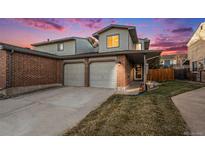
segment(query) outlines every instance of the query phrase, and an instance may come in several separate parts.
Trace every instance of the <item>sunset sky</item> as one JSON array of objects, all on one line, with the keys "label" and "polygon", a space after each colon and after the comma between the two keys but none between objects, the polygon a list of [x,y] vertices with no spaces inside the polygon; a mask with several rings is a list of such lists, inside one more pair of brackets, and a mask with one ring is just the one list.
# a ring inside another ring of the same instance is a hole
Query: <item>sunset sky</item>
[{"label": "sunset sky", "polygon": [[92,18],[86,18],[82,19],[78,18],[74,19],[68,18],[56,18],[58,19],[50,18],[42,18],[34,19],[36,18],[26,19],[21,18],[15,19],[9,19],[5,18],[0,20],[0,42],[7,43],[24,47],[30,47],[30,44],[47,40],[48,39],[56,39],[60,38],[73,36],[86,37],[91,36],[95,32],[100,29],[110,24],[119,24],[136,26],[137,32],[139,38],[149,38],[151,41],[151,49],[158,49],[166,51],[173,53],[178,52],[186,52],[186,44],[192,34],[197,27],[200,23],[205,21],[205,19],[198,18],[196,19],[184,19],[180,18],[178,19],[174,19],[142,18],[112,18],[98,18],[100,19]]}]

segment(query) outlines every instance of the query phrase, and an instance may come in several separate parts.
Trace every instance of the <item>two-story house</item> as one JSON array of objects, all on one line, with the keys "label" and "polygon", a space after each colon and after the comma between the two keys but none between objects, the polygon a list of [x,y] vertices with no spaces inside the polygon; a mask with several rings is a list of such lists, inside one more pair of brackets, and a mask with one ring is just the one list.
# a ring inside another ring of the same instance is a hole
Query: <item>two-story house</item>
[{"label": "two-story house", "polygon": [[78,38],[74,37],[50,41],[43,42],[32,44],[34,46],[33,49],[50,53],[54,54],[67,56],[67,60],[64,60],[64,84],[70,86],[85,86],[111,88],[123,88],[127,86],[131,81],[136,80],[143,80],[143,70],[144,58],[143,56],[145,51],[148,55],[156,55],[160,52],[152,52],[148,51],[150,41],[147,39],[138,39],[135,27],[134,26],[114,25],[110,25],[94,33],[93,36],[98,42],[98,46],[94,47],[89,39],[85,38]]},{"label": "two-story house", "polygon": [[205,66],[205,22],[204,22],[200,24],[197,29],[192,36],[187,44],[188,50],[188,58],[190,62],[190,71],[195,74],[196,74],[198,82],[200,80],[201,80],[203,74],[204,78],[203,76],[205,82],[205,72],[204,74]]},{"label": "two-story house", "polygon": [[[57,82],[67,86],[79,86],[107,88],[124,89],[134,80],[138,80],[141,81],[146,80],[146,73],[148,69],[147,65],[152,59],[160,56],[161,51],[157,51],[149,50],[149,46],[150,42],[149,39],[138,39],[135,26],[116,25],[110,25],[94,33],[92,37],[86,38],[72,37],[54,40],[48,40],[44,42],[36,43],[32,44],[33,48],[28,49],[1,44],[1,50],[8,50],[10,55],[14,52],[21,52],[21,54],[26,54],[45,57],[51,59],[51,58],[55,60],[55,62],[41,59],[33,60],[27,61],[28,57],[22,55],[22,58],[13,58],[12,64],[15,64],[15,60],[18,60],[19,66],[25,60],[28,64],[22,68],[23,67],[16,67],[16,69],[25,69],[27,74],[19,75],[18,71],[13,71],[13,75],[16,78],[12,80],[12,75],[7,78],[11,81],[5,82],[11,87],[16,84],[15,79],[19,77],[25,76],[25,80],[18,80],[24,82],[23,84],[20,83],[16,86],[28,86],[42,84],[47,84],[47,81],[41,80],[41,77],[49,76],[52,80],[48,84]],[[32,61],[32,69],[26,67],[30,66],[30,61]],[[32,78],[33,83],[29,83],[28,79]],[[34,65],[38,65],[37,70],[34,66]],[[46,63],[46,67],[42,65]],[[7,67],[12,70],[12,67]],[[63,65],[60,67],[59,63]],[[53,71],[54,67],[56,71]],[[33,75],[37,73],[37,76]],[[32,75],[28,74],[32,73]]]}]

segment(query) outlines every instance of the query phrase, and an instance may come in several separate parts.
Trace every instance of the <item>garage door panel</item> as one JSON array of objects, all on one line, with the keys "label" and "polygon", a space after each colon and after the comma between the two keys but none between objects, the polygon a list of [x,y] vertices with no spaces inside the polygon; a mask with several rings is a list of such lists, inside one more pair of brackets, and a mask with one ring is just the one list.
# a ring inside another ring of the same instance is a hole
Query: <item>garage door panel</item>
[{"label": "garage door panel", "polygon": [[90,86],[93,87],[111,88],[116,88],[117,82],[116,67],[116,63],[114,62],[94,62],[96,63],[91,63],[90,68]]},{"label": "garage door panel", "polygon": [[66,64],[64,67],[64,85],[69,86],[84,86],[84,79],[85,67],[83,63],[77,63],[75,64]]}]

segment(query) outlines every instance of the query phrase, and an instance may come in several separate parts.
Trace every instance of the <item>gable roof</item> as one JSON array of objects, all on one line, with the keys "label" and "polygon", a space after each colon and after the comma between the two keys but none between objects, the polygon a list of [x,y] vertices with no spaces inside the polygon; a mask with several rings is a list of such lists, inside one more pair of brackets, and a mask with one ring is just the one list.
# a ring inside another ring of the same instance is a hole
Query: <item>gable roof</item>
[{"label": "gable roof", "polygon": [[[201,28],[203,25],[203,31],[205,31],[205,22],[204,22],[202,23],[201,23],[193,33],[187,44],[187,46],[189,46],[198,40],[202,39],[200,34],[202,30]],[[205,37],[205,34],[204,35]]]},{"label": "gable roof", "polygon": [[94,33],[93,36],[97,38],[100,36],[98,35],[104,32],[113,28],[126,29],[128,30],[133,42],[135,43],[139,42],[138,41],[137,35],[136,28],[135,26],[119,25],[115,24],[112,24],[108,26],[103,28],[103,29],[100,30]]},{"label": "gable roof", "polygon": [[80,39],[86,39],[88,38],[74,37],[67,37],[59,39],[58,39],[47,41],[40,42],[31,44],[33,46],[38,46],[52,44],[54,43],[58,43],[62,42],[75,40]]}]

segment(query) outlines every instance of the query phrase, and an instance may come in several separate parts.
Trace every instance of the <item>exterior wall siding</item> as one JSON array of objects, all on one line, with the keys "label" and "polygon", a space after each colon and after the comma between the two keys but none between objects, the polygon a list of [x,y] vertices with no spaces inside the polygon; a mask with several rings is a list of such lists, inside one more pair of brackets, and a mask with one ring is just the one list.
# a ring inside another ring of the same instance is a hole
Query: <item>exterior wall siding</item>
[{"label": "exterior wall siding", "polygon": [[0,89],[6,88],[7,75],[8,67],[7,69],[8,56],[6,51],[2,50],[0,50]]},{"label": "exterior wall siding", "polygon": [[57,48],[58,43],[56,43],[45,45],[33,47],[34,50],[42,51],[45,52],[58,55],[75,55],[75,40],[70,40],[72,41],[63,42],[64,44],[64,50],[62,51],[58,51]]},{"label": "exterior wall siding", "polygon": [[129,50],[136,50],[136,44],[134,44],[131,37],[129,33],[128,34],[128,38]]},{"label": "exterior wall siding", "polygon": [[200,62],[205,65],[204,63],[205,57],[205,40],[200,40],[196,42],[195,43],[188,47],[188,58],[190,61],[190,69],[192,72],[192,62],[197,61],[198,63]]},{"label": "exterior wall siding", "polygon": [[[121,29],[114,28],[109,30],[105,32],[104,32],[99,35],[99,52],[107,52],[118,51],[127,50],[129,49],[129,45],[128,38],[129,34],[128,30],[122,29]],[[118,34],[119,36],[120,41],[119,46],[118,48],[107,48],[107,36],[111,35],[115,35],[113,34]]]},{"label": "exterior wall siding", "polygon": [[87,53],[96,52],[98,48],[93,48],[93,47],[90,42],[86,39],[76,39],[76,54],[86,54]]},{"label": "exterior wall siding", "polygon": [[14,52],[12,56],[12,78],[11,87],[31,86],[36,85],[52,84],[57,83],[62,83],[62,62],[58,60],[42,57],[35,56],[31,55],[18,53]]}]

